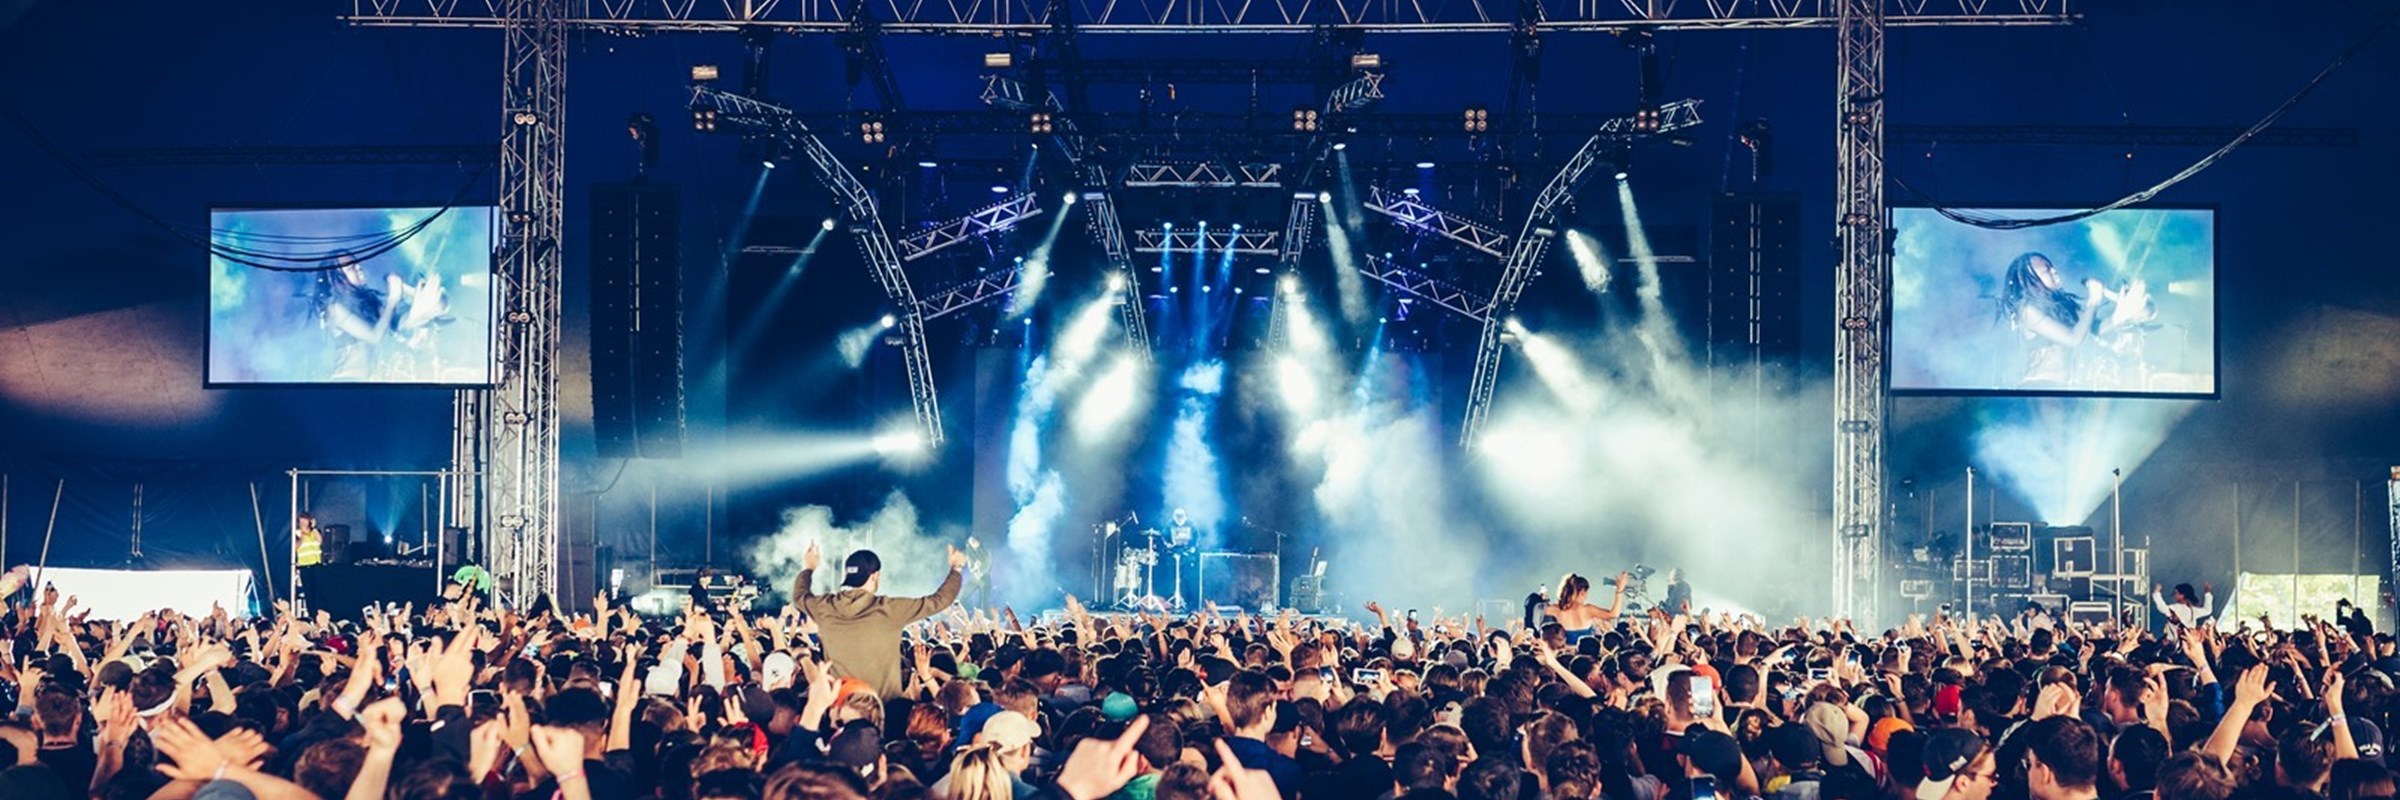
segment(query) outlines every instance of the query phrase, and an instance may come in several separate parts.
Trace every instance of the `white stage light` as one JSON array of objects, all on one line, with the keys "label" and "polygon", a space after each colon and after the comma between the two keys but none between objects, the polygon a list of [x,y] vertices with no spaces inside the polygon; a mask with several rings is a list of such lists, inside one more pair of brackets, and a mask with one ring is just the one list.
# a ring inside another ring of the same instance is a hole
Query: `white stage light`
[{"label": "white stage light", "polygon": [[880,456],[887,458],[905,457],[922,454],[926,448],[926,440],[921,431],[915,430],[913,427],[889,430],[874,437],[871,442],[874,451]]},{"label": "white stage light", "polygon": [[1296,416],[1305,418],[1314,415],[1319,398],[1319,392],[1314,375],[1299,359],[1287,354],[1279,357],[1276,366],[1278,388],[1286,408]]},{"label": "white stage light", "polygon": [[880,318],[879,323],[883,329],[888,329],[895,327],[898,321],[894,315],[890,314],[885,314]]},{"label": "white stage light", "polygon": [[1126,287],[1126,280],[1123,274],[1119,273],[1112,273],[1108,278],[1108,287],[1111,292],[1118,292],[1123,291]]}]

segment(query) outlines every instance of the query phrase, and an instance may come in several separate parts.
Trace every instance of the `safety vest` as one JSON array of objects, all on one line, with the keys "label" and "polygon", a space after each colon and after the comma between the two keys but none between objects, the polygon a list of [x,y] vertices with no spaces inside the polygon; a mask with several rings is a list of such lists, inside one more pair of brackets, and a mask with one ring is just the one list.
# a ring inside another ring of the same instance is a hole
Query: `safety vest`
[{"label": "safety vest", "polygon": [[295,559],[297,566],[306,567],[322,564],[322,534],[317,530],[309,529],[298,532],[295,550]]}]

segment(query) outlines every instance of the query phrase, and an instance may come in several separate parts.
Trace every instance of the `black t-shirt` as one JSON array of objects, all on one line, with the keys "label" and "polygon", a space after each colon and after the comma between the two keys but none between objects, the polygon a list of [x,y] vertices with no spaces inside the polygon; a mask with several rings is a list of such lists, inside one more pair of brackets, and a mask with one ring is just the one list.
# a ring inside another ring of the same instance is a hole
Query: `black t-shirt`
[{"label": "black t-shirt", "polygon": [[85,741],[58,748],[43,748],[37,755],[39,762],[51,768],[60,779],[79,794],[88,787],[96,767],[97,758],[89,742]]},{"label": "black t-shirt", "polygon": [[[631,754],[626,751],[613,751],[604,756],[607,760],[585,760],[583,779],[592,800],[635,800],[636,796],[631,767]],[[526,793],[519,794],[519,798],[546,800],[555,796],[558,787],[554,775]]]}]

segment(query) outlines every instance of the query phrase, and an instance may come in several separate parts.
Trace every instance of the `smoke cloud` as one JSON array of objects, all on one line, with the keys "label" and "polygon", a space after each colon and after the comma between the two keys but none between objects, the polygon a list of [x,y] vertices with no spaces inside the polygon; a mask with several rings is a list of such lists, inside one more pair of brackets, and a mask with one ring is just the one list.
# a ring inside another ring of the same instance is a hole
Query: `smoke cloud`
[{"label": "smoke cloud", "polygon": [[875,551],[883,565],[883,585],[885,594],[930,594],[947,575],[946,555],[953,538],[922,530],[916,507],[902,492],[890,492],[881,507],[865,519],[843,523],[836,520],[833,509],[818,504],[785,510],[779,530],[752,543],[745,554],[751,573],[788,592],[801,570],[805,551],[812,542],[820,545],[824,563],[819,569],[815,591],[828,592],[839,586],[839,566],[850,553],[862,549]]}]

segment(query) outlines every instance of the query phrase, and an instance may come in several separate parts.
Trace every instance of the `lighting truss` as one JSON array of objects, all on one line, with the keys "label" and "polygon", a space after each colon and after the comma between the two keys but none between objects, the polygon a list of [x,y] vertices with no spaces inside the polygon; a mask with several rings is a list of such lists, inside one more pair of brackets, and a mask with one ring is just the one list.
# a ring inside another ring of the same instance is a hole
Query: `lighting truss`
[{"label": "lighting truss", "polygon": [[1510,236],[1491,225],[1439,209],[1423,201],[1419,196],[1402,192],[1391,192],[1380,186],[1371,186],[1365,208],[1391,217],[1404,227],[1435,233],[1464,244],[1483,253],[1497,257],[1504,256]]},{"label": "lighting truss", "polygon": [[1211,161],[1187,162],[1137,161],[1129,166],[1123,185],[1128,188],[1281,188],[1281,164],[1252,162],[1230,164]]},{"label": "lighting truss", "polygon": [[1881,522],[1884,510],[1885,363],[1886,293],[1889,284],[1884,145],[1885,17],[1880,0],[1841,0],[1837,42],[1838,77],[1836,94],[1838,191],[1834,226],[1839,254],[1834,291],[1837,330],[1834,340],[1833,604],[1839,613],[1854,619],[1876,619],[1884,572]]},{"label": "lighting truss", "polygon": [[1366,72],[1351,81],[1337,88],[1329,94],[1323,109],[1326,114],[1360,110],[1384,98],[1380,87],[1384,77],[1380,72]]},{"label": "lighting truss", "polygon": [[928,448],[938,447],[943,439],[941,419],[924,332],[924,319],[917,311],[919,303],[902,267],[902,261],[882,218],[872,193],[790,109],[706,86],[693,86],[690,107],[714,112],[719,129],[777,142],[806,154],[816,176],[841,200],[853,237],[892,305],[906,311],[896,319],[917,422]]},{"label": "lighting truss", "polygon": [[1041,213],[1033,194],[1027,193],[976,210],[964,216],[937,224],[926,229],[898,239],[896,243],[904,261],[912,261],[969,239],[1008,231],[1023,221]]},{"label": "lighting truss", "polygon": [[1287,293],[1281,287],[1284,279],[1295,280],[1310,237],[1319,204],[1313,192],[1294,192],[1278,256],[1278,283],[1271,296],[1267,341],[1270,349],[1281,352],[1288,343]]},{"label": "lighting truss", "polygon": [[[1635,120],[1648,115],[1638,114],[1609,120],[1575,152],[1534,199],[1523,227],[1504,259],[1500,277],[1478,341],[1478,355],[1470,381],[1466,414],[1461,425],[1461,443],[1472,448],[1489,411],[1497,387],[1498,371],[1503,352],[1501,321],[1512,311],[1556,234],[1555,219],[1591,170],[1611,154],[1652,133],[1636,130]],[[1698,125],[1697,100],[1685,99],[1656,108],[1657,133],[1668,133]]]},{"label": "lighting truss", "polygon": [[[1072,117],[1058,116],[1051,137],[1082,182],[1087,231],[1101,247],[1113,273],[1122,277],[1129,297],[1140,297],[1140,271],[1135,269],[1113,198],[1108,194],[1109,180],[1105,166],[1094,156],[1092,146]],[[1023,82],[1005,75],[988,75],[980,98],[987,106],[1020,111],[1041,108],[1059,114],[1065,110],[1054,92],[1043,95],[1038,104],[1031,98]],[[1152,348],[1146,325],[1146,313],[1141,302],[1118,303],[1120,322],[1128,349],[1144,360],[1151,358]]]},{"label": "lighting truss", "polygon": [[500,378],[489,390],[461,390],[454,398],[454,424],[477,426],[474,435],[454,431],[451,471],[480,476],[489,569],[496,575],[497,605],[521,608],[558,589],[560,415],[558,362],[563,328],[562,263],[564,159],[568,0],[507,0],[498,4],[509,24],[503,31],[503,131],[499,162],[501,237],[495,274],[504,324],[494,331],[494,362]]},{"label": "lighting truss", "polygon": [[1492,318],[1492,303],[1490,298],[1461,288],[1379,256],[1367,256],[1357,268],[1358,272],[1394,289],[1427,301],[1472,320],[1488,323]]},{"label": "lighting truss", "polygon": [[1008,296],[1020,283],[1023,265],[1013,265],[1008,268],[923,296],[918,305],[919,314],[928,321],[955,314],[997,298]]},{"label": "lighting truss", "polygon": [[1205,252],[1220,253],[1229,250],[1241,255],[1281,255],[1281,233],[1276,231],[1251,231],[1180,229],[1159,230],[1143,229],[1136,231],[1136,252],[1185,254]]},{"label": "lighting truss", "polygon": [[[1233,33],[1310,35],[1334,27],[1366,33],[1509,33],[1523,26],[1537,32],[1609,32],[1634,28],[1658,30],[1834,28],[1839,0],[1624,0],[1598,3],[1592,0],[1461,1],[1441,3],[1394,3],[1381,0],[1265,0],[1243,3],[1122,3],[1109,0],[998,0],[974,3],[877,3],[880,30],[888,34],[1042,34],[1068,24],[1079,34],[1200,34]],[[788,34],[831,34],[853,29],[859,10],[846,3],[755,0],[744,2],[694,2],[690,0],[567,0],[569,25],[626,31],[737,31],[756,27]],[[2057,25],[2078,19],[2069,0],[1879,0],[1888,26]],[[501,28],[509,0],[353,0],[348,22],[362,26]]]}]

